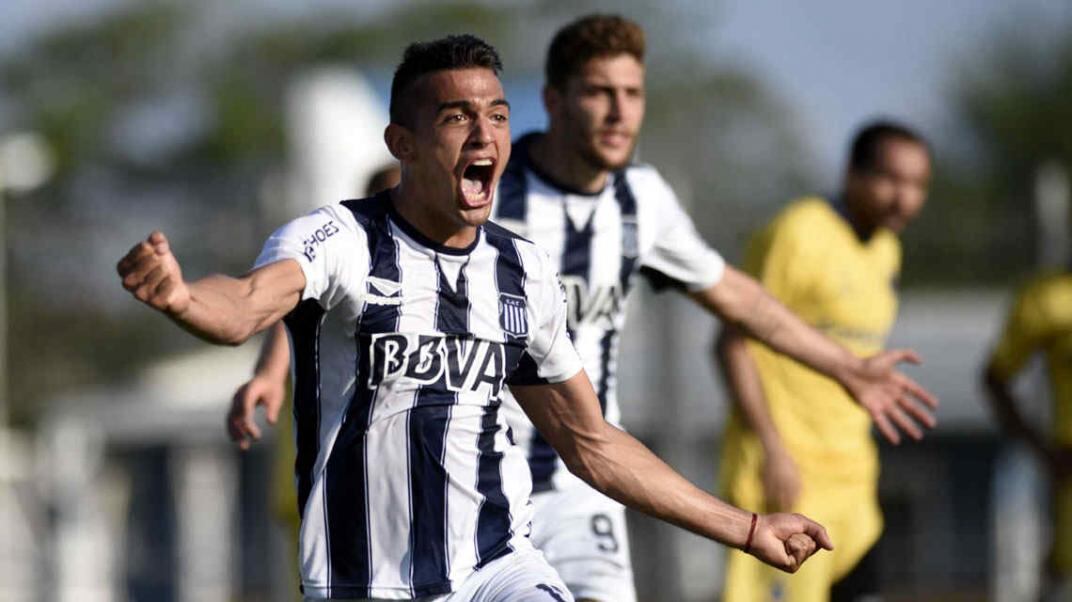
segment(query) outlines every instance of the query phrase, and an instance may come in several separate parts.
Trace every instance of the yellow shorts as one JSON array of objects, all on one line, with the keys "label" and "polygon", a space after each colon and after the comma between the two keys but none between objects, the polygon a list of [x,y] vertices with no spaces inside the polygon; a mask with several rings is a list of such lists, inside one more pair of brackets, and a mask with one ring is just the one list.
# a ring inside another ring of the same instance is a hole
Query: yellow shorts
[{"label": "yellow shorts", "polygon": [[[856,481],[841,480],[830,481],[805,474],[802,494],[793,510],[821,523],[827,530],[835,545],[834,552],[821,551],[808,559],[798,572],[791,575],[767,566],[750,556],[735,550],[728,552],[723,602],[825,602],[829,599],[831,586],[849,573],[876,542],[884,527],[878,503],[876,479],[864,477]],[[762,482],[758,465],[735,467],[733,480],[727,489],[727,497],[732,504],[758,512],[764,509]]]}]

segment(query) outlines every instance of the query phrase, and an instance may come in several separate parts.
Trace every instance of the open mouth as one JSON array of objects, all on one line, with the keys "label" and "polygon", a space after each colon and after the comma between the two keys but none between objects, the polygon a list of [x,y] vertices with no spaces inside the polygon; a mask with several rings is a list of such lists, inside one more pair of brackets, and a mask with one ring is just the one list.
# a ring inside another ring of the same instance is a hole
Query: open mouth
[{"label": "open mouth", "polygon": [[495,168],[495,163],[491,158],[474,160],[463,170],[461,182],[461,191],[465,204],[470,207],[477,207],[491,200],[491,184]]}]

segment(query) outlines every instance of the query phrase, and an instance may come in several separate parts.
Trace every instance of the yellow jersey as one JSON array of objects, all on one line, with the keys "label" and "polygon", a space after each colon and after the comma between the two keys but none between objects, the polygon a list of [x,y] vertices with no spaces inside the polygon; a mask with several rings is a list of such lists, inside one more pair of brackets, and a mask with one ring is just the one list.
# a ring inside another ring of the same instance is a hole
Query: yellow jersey
[{"label": "yellow jersey", "polygon": [[1045,358],[1055,406],[1051,435],[1055,444],[1067,446],[1072,445],[1072,274],[1066,272],[1046,274],[1036,278],[1020,291],[1009,313],[1002,335],[991,357],[991,366],[1004,380],[1009,381],[1035,353],[1042,352]]},{"label": "yellow jersey", "polygon": [[[866,241],[860,239],[845,217],[827,200],[811,197],[794,201],[750,241],[744,267],[774,296],[797,315],[861,357],[881,351],[894,322],[897,309],[895,284],[900,268],[901,254],[900,243],[892,232],[880,228]],[[870,418],[838,383],[758,343],[748,343],[759,372],[773,422],[806,482],[815,476],[825,481],[877,479],[878,469],[877,449],[870,434]],[[732,412],[726,441],[731,463],[734,445],[743,444],[754,449],[740,452],[749,455],[757,452],[758,441],[746,428],[738,411]]]}]

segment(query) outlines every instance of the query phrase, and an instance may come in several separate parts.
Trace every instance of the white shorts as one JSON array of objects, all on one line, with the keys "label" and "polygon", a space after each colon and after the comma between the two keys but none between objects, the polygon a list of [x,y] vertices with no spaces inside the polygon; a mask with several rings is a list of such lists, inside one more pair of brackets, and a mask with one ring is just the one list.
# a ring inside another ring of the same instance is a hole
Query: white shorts
[{"label": "white shorts", "polygon": [[[574,602],[574,598],[540,552],[534,549],[525,549],[508,554],[487,564],[456,585],[455,591],[449,594],[419,598],[419,602]],[[390,602],[383,598],[355,600],[351,602]],[[318,602],[322,600],[306,597],[304,602]]]},{"label": "white shorts", "polygon": [[588,599],[604,602],[634,602],[636,598],[626,526],[624,506],[579,482],[574,486],[533,494],[534,513],[530,538],[558,573],[573,596],[579,600]]}]

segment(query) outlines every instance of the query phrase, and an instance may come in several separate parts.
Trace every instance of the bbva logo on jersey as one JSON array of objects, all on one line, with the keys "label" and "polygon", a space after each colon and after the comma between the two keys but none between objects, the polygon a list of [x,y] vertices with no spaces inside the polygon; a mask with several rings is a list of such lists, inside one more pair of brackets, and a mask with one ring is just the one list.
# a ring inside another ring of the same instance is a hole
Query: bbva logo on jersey
[{"label": "bbva logo on jersey", "polygon": [[482,384],[490,387],[491,396],[498,396],[505,377],[505,346],[501,343],[451,335],[423,335],[396,333],[372,334],[370,348],[370,377],[367,382],[370,389],[380,385],[406,379],[422,385],[441,383],[450,391],[476,391]]}]

